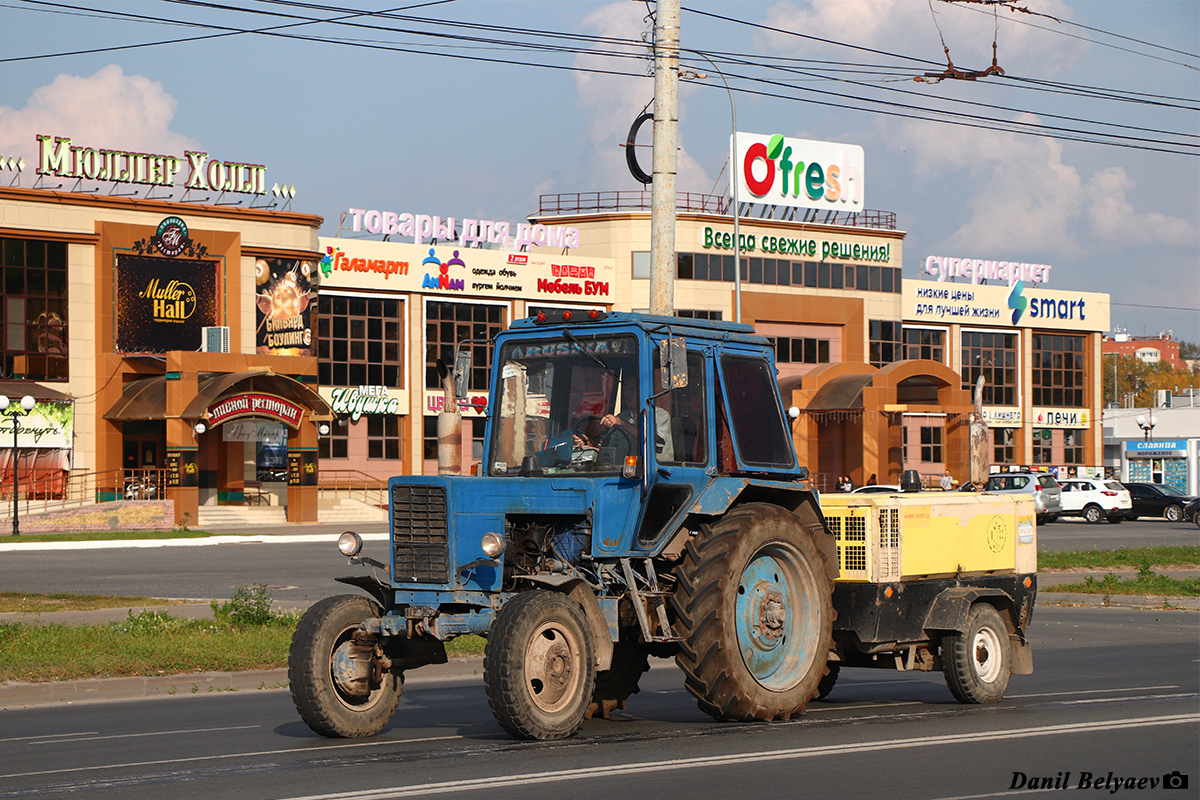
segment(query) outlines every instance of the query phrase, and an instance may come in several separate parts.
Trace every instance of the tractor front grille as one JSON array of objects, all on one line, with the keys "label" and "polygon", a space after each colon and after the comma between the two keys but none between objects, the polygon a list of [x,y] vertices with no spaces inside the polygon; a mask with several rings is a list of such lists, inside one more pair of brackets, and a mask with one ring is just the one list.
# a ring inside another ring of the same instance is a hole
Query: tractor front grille
[{"label": "tractor front grille", "polygon": [[449,544],[446,488],[442,486],[398,486],[393,487],[391,500],[392,514],[392,542],[394,562],[393,579],[399,583],[409,582],[443,584],[449,582]]}]

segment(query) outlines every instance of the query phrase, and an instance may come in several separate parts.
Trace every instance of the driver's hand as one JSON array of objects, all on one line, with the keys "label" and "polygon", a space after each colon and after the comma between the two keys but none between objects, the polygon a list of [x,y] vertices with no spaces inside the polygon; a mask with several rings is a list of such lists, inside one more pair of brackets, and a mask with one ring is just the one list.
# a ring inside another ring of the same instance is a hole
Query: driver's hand
[{"label": "driver's hand", "polygon": [[573,446],[577,449],[597,449],[597,447],[591,443],[588,439],[581,437],[578,433],[573,436]]},{"label": "driver's hand", "polygon": [[600,423],[604,428],[609,429],[623,424],[622,420],[614,414],[607,414],[600,419]]}]

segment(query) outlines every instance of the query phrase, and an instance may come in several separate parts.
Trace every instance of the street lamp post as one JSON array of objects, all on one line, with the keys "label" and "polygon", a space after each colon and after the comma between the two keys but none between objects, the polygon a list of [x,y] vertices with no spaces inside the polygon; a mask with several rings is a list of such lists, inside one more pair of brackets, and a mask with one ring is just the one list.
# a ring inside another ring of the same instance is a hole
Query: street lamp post
[{"label": "street lamp post", "polygon": [[1151,411],[1148,417],[1140,415],[1136,418],[1136,423],[1143,432],[1145,441],[1149,441],[1152,431],[1156,424],[1156,419]]},{"label": "street lamp post", "polygon": [[[726,88],[731,107],[730,181],[733,210],[734,244],[734,322],[741,322],[740,242],[739,231],[738,184],[737,161],[737,129],[736,106],[731,88],[724,74],[707,54],[696,50],[685,50],[706,60],[718,74]],[[700,79],[706,77],[701,72],[695,75]]]},{"label": "street lamp post", "polygon": [[19,432],[19,417],[27,415],[36,405],[36,401],[32,396],[26,395],[20,400],[19,409],[15,407],[10,408],[11,404],[9,398],[5,395],[0,395],[0,413],[7,413],[13,421],[13,455],[12,459],[13,473],[13,519],[12,536],[19,536],[19,478],[18,474],[19,456],[18,436]]}]

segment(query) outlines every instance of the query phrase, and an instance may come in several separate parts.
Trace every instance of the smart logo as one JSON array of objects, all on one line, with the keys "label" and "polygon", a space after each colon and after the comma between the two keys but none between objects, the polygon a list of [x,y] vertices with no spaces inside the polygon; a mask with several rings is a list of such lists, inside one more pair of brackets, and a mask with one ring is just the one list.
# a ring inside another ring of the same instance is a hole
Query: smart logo
[{"label": "smart logo", "polygon": [[787,138],[780,134],[768,136],[738,132],[736,137],[737,151],[739,197],[774,205],[843,210],[854,212],[862,211],[864,199],[864,154],[861,146]]},{"label": "smart logo", "polygon": [[1017,325],[1028,306],[1028,300],[1022,294],[1024,286],[1022,281],[1017,281],[1013,286],[1008,298],[1007,304],[1010,309],[1013,309],[1012,320],[1012,325]]}]

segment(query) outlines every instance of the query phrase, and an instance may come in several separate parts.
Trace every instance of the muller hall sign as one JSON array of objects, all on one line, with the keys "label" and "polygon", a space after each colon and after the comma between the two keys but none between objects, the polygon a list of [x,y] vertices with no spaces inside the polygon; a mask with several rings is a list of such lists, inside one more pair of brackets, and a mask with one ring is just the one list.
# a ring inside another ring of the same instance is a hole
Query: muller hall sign
[{"label": "muller hall sign", "polygon": [[184,188],[259,195],[265,195],[269,188],[266,182],[266,166],[236,161],[222,161],[200,151],[185,151],[182,158],[170,155],[100,148],[76,144],[70,138],[38,135],[38,174],[67,178],[162,186],[173,186],[180,171],[186,169]]}]

